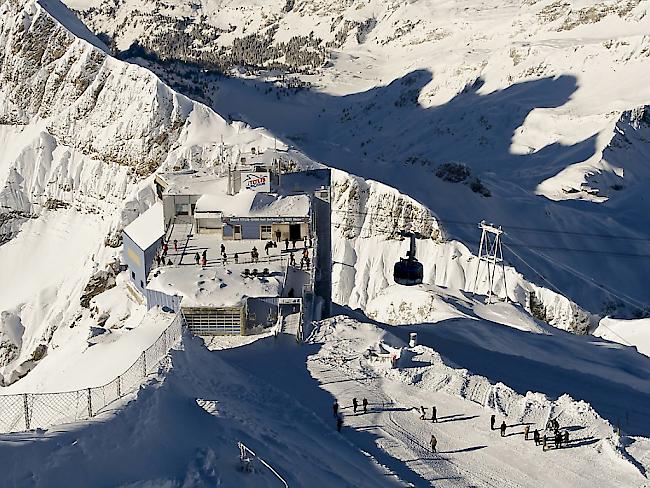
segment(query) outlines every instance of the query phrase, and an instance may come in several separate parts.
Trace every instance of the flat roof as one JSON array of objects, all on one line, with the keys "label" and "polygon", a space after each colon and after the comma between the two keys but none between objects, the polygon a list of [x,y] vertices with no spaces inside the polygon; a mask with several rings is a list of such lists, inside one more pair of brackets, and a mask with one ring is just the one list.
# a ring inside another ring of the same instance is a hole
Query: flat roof
[{"label": "flat roof", "polygon": [[311,198],[307,195],[289,195],[285,196],[281,195],[265,193],[257,193],[251,203],[249,210],[249,215],[253,217],[273,217],[277,216],[284,217],[308,217],[310,212]]},{"label": "flat roof", "polygon": [[157,202],[128,225],[124,228],[124,232],[143,250],[147,249],[159,239],[165,235],[163,205],[161,202]]},{"label": "flat roof", "polygon": [[[247,297],[276,297],[281,295],[282,289],[283,272],[269,263],[260,263],[255,264],[202,267],[197,265],[183,266],[167,266],[159,268],[157,273],[151,274],[151,280],[147,288],[182,297],[182,306],[197,307],[203,306],[216,307],[237,306]],[[270,276],[262,278],[243,278],[242,273],[244,268],[256,268],[261,272],[265,267],[270,269]]]},{"label": "flat roof", "polygon": [[[240,304],[245,297],[266,297],[279,296],[282,291],[283,276],[289,257],[282,254],[283,245],[270,249],[268,258],[264,247],[268,240],[223,240],[216,234],[191,234],[187,236],[181,227],[172,231],[171,239],[178,240],[178,251],[170,247],[167,258],[172,261],[173,265],[160,267],[150,272],[148,288],[183,297],[182,306],[234,306]],[[242,276],[244,269],[255,269],[260,272],[265,268],[269,268],[270,276],[263,278],[246,278]],[[206,250],[207,266],[203,267],[195,263],[194,253],[201,255]],[[259,263],[251,263],[251,249],[257,247],[260,257]],[[228,257],[228,263],[224,265],[221,256],[221,243],[225,246]],[[300,248],[295,251],[296,260],[300,260]],[[234,263],[234,253],[238,253],[239,264]]]}]

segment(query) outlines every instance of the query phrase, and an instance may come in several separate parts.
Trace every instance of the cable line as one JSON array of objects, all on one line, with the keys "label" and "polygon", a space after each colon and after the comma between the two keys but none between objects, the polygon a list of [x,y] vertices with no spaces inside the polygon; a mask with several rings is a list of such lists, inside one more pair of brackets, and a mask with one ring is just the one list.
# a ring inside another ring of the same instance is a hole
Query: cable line
[{"label": "cable line", "polygon": [[[562,234],[571,235],[600,238],[605,239],[626,240],[646,242],[650,242],[650,237],[619,236],[608,234],[603,234],[573,231],[564,231],[552,229],[534,228],[522,226],[500,224],[504,228],[536,233]],[[473,222],[442,218],[433,215],[430,217],[410,217],[415,220],[422,221],[428,221],[437,222],[445,224],[450,224],[470,226],[475,227],[477,222]],[[339,213],[359,215],[365,215],[375,217],[382,217],[380,216],[404,218],[402,214],[391,214],[384,212],[364,212],[348,210],[332,210],[333,213]]]}]

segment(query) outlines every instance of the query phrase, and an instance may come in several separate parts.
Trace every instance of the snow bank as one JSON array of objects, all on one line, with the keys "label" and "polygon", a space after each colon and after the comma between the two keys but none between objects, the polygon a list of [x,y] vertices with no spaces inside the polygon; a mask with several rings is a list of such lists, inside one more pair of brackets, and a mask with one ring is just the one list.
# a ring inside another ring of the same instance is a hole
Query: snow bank
[{"label": "snow bank", "polygon": [[599,324],[593,333],[596,336],[621,344],[635,346],[640,353],[650,356],[650,318],[633,320],[613,319],[607,317],[600,320]]}]

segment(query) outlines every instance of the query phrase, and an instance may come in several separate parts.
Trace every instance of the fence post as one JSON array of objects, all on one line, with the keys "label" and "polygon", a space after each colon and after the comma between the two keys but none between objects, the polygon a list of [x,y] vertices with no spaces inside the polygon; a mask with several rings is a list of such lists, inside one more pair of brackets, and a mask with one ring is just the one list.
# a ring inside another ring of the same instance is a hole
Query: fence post
[{"label": "fence post", "polygon": [[26,430],[30,430],[30,418],[29,411],[28,394],[26,393],[24,394],[23,395],[23,404],[25,420],[25,424]]},{"label": "fence post", "polygon": [[118,376],[117,379],[117,397],[120,398],[122,397],[121,390],[121,376]]},{"label": "fence post", "polygon": [[88,417],[91,418],[92,418],[93,415],[92,408],[91,389],[92,388],[87,388],[87,392],[88,408]]}]

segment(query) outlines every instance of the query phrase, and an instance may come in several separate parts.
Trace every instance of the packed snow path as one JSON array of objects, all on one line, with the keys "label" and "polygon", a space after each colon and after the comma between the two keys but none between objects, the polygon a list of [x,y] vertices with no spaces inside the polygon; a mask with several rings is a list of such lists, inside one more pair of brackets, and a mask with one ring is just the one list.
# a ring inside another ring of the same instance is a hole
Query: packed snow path
[{"label": "packed snow path", "polygon": [[[523,438],[524,423],[497,414],[497,427],[503,419],[508,425],[505,438],[490,429],[490,415],[495,412],[468,400],[441,392],[420,388],[381,375],[368,366],[357,350],[348,350],[344,341],[336,337],[341,331],[335,329],[331,337],[322,338],[325,345],[314,344],[297,347],[286,340],[260,340],[243,348],[220,351],[221,357],[288,392],[335,430],[332,403],[336,398],[344,419],[343,438],[374,458],[402,480],[414,486],[473,486],[490,487],[567,486],[646,486],[647,480],[633,463],[626,461],[603,439],[594,434],[594,428],[577,425],[563,425],[570,433],[569,448],[544,451],[532,441],[533,428],[542,428],[550,414],[563,413],[542,411],[528,419],[531,424],[531,441]],[[367,414],[353,412],[352,400],[355,396],[359,402],[366,396],[371,404]],[[428,443],[432,433],[438,438],[438,453],[432,454]],[[431,405],[437,406],[439,423],[431,422]],[[364,343],[363,331],[356,329],[347,332]],[[419,405],[426,406],[427,420],[419,420]]]}]

